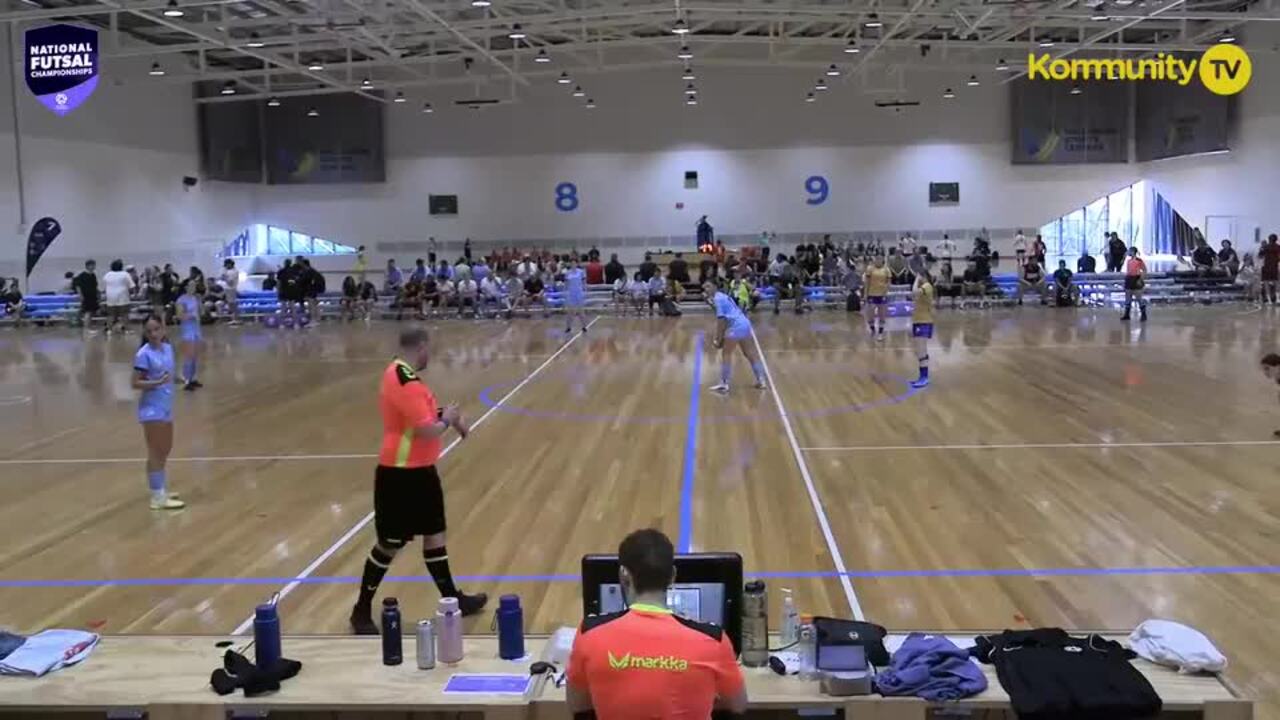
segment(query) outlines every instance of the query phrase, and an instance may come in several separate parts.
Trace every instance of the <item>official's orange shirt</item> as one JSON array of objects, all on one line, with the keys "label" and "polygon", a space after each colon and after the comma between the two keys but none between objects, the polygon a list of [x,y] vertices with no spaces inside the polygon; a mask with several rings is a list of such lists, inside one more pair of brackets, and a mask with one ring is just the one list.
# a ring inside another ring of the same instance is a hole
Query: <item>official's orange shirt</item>
[{"label": "official's orange shirt", "polygon": [[1126,261],[1126,274],[1130,276],[1135,276],[1143,274],[1146,272],[1145,262],[1141,258],[1131,257]]},{"label": "official's orange shirt", "polygon": [[683,619],[660,607],[636,604],[621,613],[587,618],[579,629],[571,652],[567,682],[576,690],[589,694],[599,720],[632,720],[675,719],[706,720],[711,714],[716,698],[736,695],[743,686],[743,677],[728,636],[717,626]]},{"label": "official's orange shirt", "polygon": [[414,429],[437,418],[437,400],[408,363],[397,358],[384,370],[380,390],[380,409],[383,421],[383,435],[379,456],[379,464],[388,467],[414,468],[434,465],[440,456],[442,444],[439,437],[427,439],[414,437]]}]

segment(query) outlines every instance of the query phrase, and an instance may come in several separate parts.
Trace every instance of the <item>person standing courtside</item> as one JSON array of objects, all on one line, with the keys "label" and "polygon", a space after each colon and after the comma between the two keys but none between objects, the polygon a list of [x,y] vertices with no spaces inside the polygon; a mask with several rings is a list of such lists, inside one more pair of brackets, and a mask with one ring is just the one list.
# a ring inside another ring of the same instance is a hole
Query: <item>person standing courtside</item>
[{"label": "person standing courtside", "polygon": [[430,354],[427,330],[418,328],[400,333],[398,354],[383,372],[379,401],[384,432],[375,473],[374,520],[377,540],[365,563],[359,594],[350,616],[351,629],[358,635],[379,634],[372,618],[372,601],[395,555],[415,536],[423,536],[423,560],[442,597],[456,597],[463,616],[479,613],[488,601],[485,594],[466,595],[458,589],[452,577],[446,545],[446,515],[442,485],[436,464],[442,452],[441,437],[452,428],[464,439],[470,429],[455,404],[438,411],[436,397],[417,374],[428,366]]},{"label": "person standing courtside", "polygon": [[80,312],[85,332],[90,335],[97,334],[92,329],[92,317],[98,313],[100,307],[99,286],[96,274],[96,261],[90,260],[84,264],[85,270],[74,278],[72,286],[80,298]]},{"label": "person standing courtside", "polygon": [[686,619],[674,614],[667,604],[667,590],[675,578],[674,549],[670,540],[658,530],[648,529],[630,533],[619,546],[619,578],[629,608],[621,612],[584,618],[574,640],[567,673],[567,703],[575,718],[589,716],[602,720],[710,718],[714,709],[740,716],[746,713],[748,699],[743,676],[727,633],[718,626]]},{"label": "person standing courtside", "polygon": [[1124,283],[1125,301],[1124,313],[1121,319],[1126,321],[1130,319],[1131,306],[1135,301],[1139,304],[1140,316],[1140,321],[1145,322],[1147,318],[1147,303],[1144,297],[1145,280],[1147,272],[1145,263],[1139,256],[1138,247],[1129,247],[1129,257],[1125,265],[1125,279]]}]

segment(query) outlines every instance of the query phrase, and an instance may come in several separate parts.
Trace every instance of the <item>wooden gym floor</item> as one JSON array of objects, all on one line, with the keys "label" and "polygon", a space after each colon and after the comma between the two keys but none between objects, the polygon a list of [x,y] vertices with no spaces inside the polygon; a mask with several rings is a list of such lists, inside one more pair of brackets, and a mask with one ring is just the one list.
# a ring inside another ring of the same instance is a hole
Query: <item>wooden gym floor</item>
[{"label": "wooden gym floor", "polygon": [[[822,311],[802,318],[761,314],[755,322],[776,392],[751,390],[745,361],[735,358],[736,387],[727,399],[705,392],[718,373],[706,313],[674,320],[601,317],[586,335],[566,345],[559,320],[435,322],[435,360],[425,375],[440,399],[459,401],[476,430],[443,458],[453,567],[467,590],[520,593],[531,630],[548,631],[581,617],[577,570],[583,553],[610,551],[629,529],[656,525],[689,549],[739,550],[750,572],[767,574],[775,613],[779,587],[791,587],[803,611],[862,615],[892,628],[965,629],[1039,626],[1124,630],[1151,616],[1176,619],[1203,629],[1229,654],[1232,679],[1259,701],[1260,717],[1280,718],[1280,536],[1276,388],[1261,377],[1256,359],[1277,348],[1276,311],[1217,306],[1156,310],[1148,324],[1123,325],[1112,311],[1042,309],[942,312],[932,350],[934,386],[913,394],[905,383],[916,371],[905,319],[894,319],[886,347],[872,346],[857,316]],[[375,391],[400,325],[325,325],[310,332],[209,328],[203,392],[179,395],[171,485],[191,504],[183,513],[161,514],[148,510],[129,372],[139,336],[83,339],[77,331],[33,329],[0,332],[0,623],[24,632],[51,626],[91,628],[106,633],[226,633],[243,629],[254,604],[283,588],[282,615],[288,633],[342,633],[372,532],[371,481],[379,430]],[[399,596],[410,620],[427,614],[437,598],[415,547],[397,559],[382,594]],[[487,632],[489,617],[469,620],[471,632]]]}]

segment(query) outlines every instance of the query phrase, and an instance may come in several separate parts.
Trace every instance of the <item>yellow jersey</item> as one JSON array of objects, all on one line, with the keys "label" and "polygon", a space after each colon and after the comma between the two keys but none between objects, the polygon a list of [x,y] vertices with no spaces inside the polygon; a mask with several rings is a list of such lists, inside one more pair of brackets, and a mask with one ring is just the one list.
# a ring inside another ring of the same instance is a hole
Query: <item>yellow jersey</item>
[{"label": "yellow jersey", "polygon": [[934,286],[927,282],[918,285],[913,291],[912,324],[932,324],[934,320]]},{"label": "yellow jersey", "polygon": [[875,267],[873,266],[865,271],[864,282],[867,297],[882,297],[888,294],[892,276],[890,270],[886,267]]}]

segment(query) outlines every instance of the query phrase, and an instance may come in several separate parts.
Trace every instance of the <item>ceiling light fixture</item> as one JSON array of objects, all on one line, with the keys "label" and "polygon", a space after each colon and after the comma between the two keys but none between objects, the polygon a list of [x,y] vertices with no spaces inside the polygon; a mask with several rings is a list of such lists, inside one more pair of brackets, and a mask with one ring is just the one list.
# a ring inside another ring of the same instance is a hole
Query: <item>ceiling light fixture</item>
[{"label": "ceiling light fixture", "polygon": [[844,53],[849,54],[856,54],[860,52],[860,48],[857,43],[857,39],[851,39],[845,47],[844,49]]},{"label": "ceiling light fixture", "polygon": [[1079,84],[1074,84],[1070,92],[1071,95],[1078,95],[1082,94],[1082,90]]},{"label": "ceiling light fixture", "polygon": [[967,82],[967,86],[974,87],[981,85],[976,75],[972,75]]},{"label": "ceiling light fixture", "polygon": [[883,23],[878,18],[877,13],[870,13],[866,22],[864,22],[864,26],[868,28],[879,28],[883,26]]},{"label": "ceiling light fixture", "polygon": [[276,97],[272,96],[267,103],[267,107],[279,107],[281,104],[280,100]]},{"label": "ceiling light fixture", "polygon": [[677,35],[685,35],[690,32],[690,28],[683,18],[679,18],[673,26],[671,32]]},{"label": "ceiling light fixture", "polygon": [[312,118],[320,116],[318,111],[314,106],[307,111],[306,115]]},{"label": "ceiling light fixture", "polygon": [[149,75],[154,76],[164,76],[165,72],[158,61],[153,63],[149,72]]},{"label": "ceiling light fixture", "polygon": [[310,71],[315,72],[324,71],[324,65],[318,61],[312,61],[307,68]]},{"label": "ceiling light fixture", "polygon": [[946,88],[943,94],[943,99],[953,99],[955,96],[955,94],[951,88]]},{"label": "ceiling light fixture", "polygon": [[572,93],[572,97],[585,97],[585,91],[579,86],[575,86],[575,87]]},{"label": "ceiling light fixture", "polygon": [[692,81],[696,79],[696,76],[694,72],[691,67],[686,67],[683,72],[682,76],[682,80],[688,81]]},{"label": "ceiling light fixture", "polygon": [[366,77],[362,82],[360,86],[361,90],[369,90],[373,88],[373,83],[372,85],[371,79]]},{"label": "ceiling light fixture", "polygon": [[260,38],[257,32],[251,34],[250,39],[246,44],[247,47],[252,48],[261,48],[265,46],[265,43]]},{"label": "ceiling light fixture", "polygon": [[434,112],[432,105],[428,102],[429,103],[424,103],[422,110],[423,114],[430,114]]},{"label": "ceiling light fixture", "polygon": [[1096,11],[1090,16],[1090,20],[1095,21],[1106,21],[1110,19],[1108,15]]},{"label": "ceiling light fixture", "polygon": [[1234,34],[1230,31],[1226,31],[1219,39],[1218,43],[1232,43],[1236,42],[1236,38]]},{"label": "ceiling light fixture", "polygon": [[1039,47],[1044,48],[1048,48],[1053,47],[1055,43],[1053,39],[1048,37],[1045,37],[1039,41]]},{"label": "ceiling light fixture", "polygon": [[235,87],[233,82],[228,81],[223,87],[221,91],[221,95],[232,95],[236,93]]},{"label": "ceiling light fixture", "polygon": [[486,8],[491,6],[490,0],[471,0],[472,7],[479,8]]},{"label": "ceiling light fixture", "polygon": [[1009,66],[1005,60],[1002,58],[997,61],[996,67],[996,71],[1005,71],[1009,70]]},{"label": "ceiling light fixture", "polygon": [[677,55],[678,58],[684,60],[688,60],[693,58],[693,54],[687,45],[682,45]]},{"label": "ceiling light fixture", "polygon": [[528,36],[523,31],[520,24],[513,24],[508,36],[510,39],[517,40],[526,38]]},{"label": "ceiling light fixture", "polygon": [[696,106],[698,103],[696,96],[689,96],[686,101],[686,106]]},{"label": "ceiling light fixture", "polygon": [[585,107],[588,109],[594,109],[596,106],[593,99],[587,99]]},{"label": "ceiling light fixture", "polygon": [[811,103],[815,102],[816,98],[812,92],[811,92],[806,95],[805,102],[807,103]]},{"label": "ceiling light fixture", "polygon": [[690,83],[686,86],[685,90],[685,94],[691,96],[697,94],[697,90],[694,85]]},{"label": "ceiling light fixture", "polygon": [[831,64],[827,70],[826,75],[830,77],[838,77],[841,73],[839,69],[835,64]]},{"label": "ceiling light fixture", "polygon": [[571,80],[567,73],[568,72],[562,72],[557,81],[558,84],[570,84]]},{"label": "ceiling light fixture", "polygon": [[824,91],[829,90],[824,79],[818,79],[815,84],[814,89],[816,91]]},{"label": "ceiling light fixture", "polygon": [[551,59],[544,48],[539,50],[538,54],[534,57],[534,62],[539,63],[547,63],[551,62]]},{"label": "ceiling light fixture", "polygon": [[178,5],[176,0],[169,0],[162,14],[166,17],[173,18],[182,17],[185,13]]},{"label": "ceiling light fixture", "polygon": [[397,91],[397,92],[392,102],[399,103],[404,103],[407,101],[404,95],[403,91]]}]

